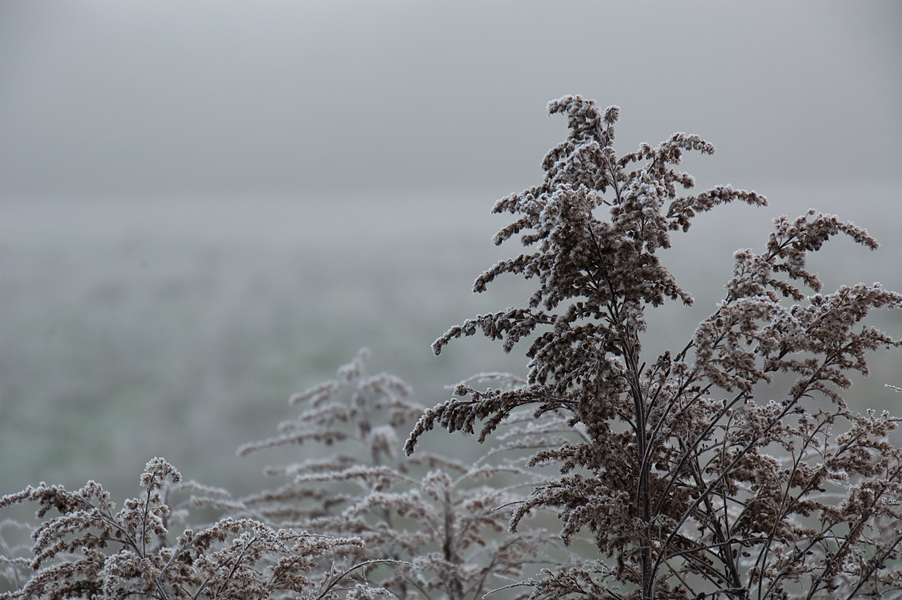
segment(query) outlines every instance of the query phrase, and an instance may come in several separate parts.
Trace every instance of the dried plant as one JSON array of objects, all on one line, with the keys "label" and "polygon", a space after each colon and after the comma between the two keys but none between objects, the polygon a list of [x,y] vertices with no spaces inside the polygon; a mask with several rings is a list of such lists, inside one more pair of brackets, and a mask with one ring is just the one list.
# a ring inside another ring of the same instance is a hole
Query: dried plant
[{"label": "dried plant", "polygon": [[544,183],[496,202],[493,212],[516,214],[516,220],[495,235],[496,245],[518,235],[531,252],[498,262],[475,281],[478,293],[503,272],[538,279],[538,288],[525,306],[479,316],[453,328],[434,343],[436,354],[452,339],[482,333],[508,350],[528,339],[528,380],[516,388],[480,390],[467,384],[458,386],[453,397],[426,412],[408,439],[407,453],[432,426],[478,434],[482,442],[517,411],[528,407],[538,417],[553,411],[567,415],[574,434],[568,441],[533,453],[531,465],[558,465],[560,476],[538,488],[513,514],[512,530],[536,507],[558,509],[565,542],[581,533],[591,535],[598,555],[528,580],[534,598],[566,597],[668,599],[898,596],[902,586],[898,547],[902,538],[902,451],[886,442],[899,420],[885,413],[853,414],[842,397],[854,371],[867,376],[866,352],[901,343],[862,322],[871,309],[900,307],[902,296],[876,285],[859,284],[822,295],[818,276],[806,269],[806,258],[840,232],[871,249],[878,246],[865,230],[813,210],[794,220],[780,216],[763,252],[738,251],[724,298],[687,343],[648,360],[642,352],[646,310],[670,300],[693,301],[658,258],[677,230],[687,231],[696,215],[733,200],[764,206],[763,196],[724,185],[696,195],[680,195],[694,184],[692,177],[675,169],[684,151],[714,152],[714,147],[696,136],[678,133],[655,148],[643,143],[638,151],[619,157],[613,146],[618,107],[600,110],[592,100],[569,96],[549,103],[550,112],[568,114],[570,136],[546,155]]},{"label": "dried plant", "polygon": [[0,578],[4,579],[15,589],[20,588],[24,583],[30,570],[31,560],[30,544],[18,542],[19,533],[30,530],[27,524],[8,518],[0,521]]},{"label": "dried plant", "polygon": [[[38,503],[37,517],[47,519],[33,531],[33,557],[26,569],[18,560],[16,569],[33,572],[15,591],[0,594],[3,599],[48,598],[52,599],[83,598],[110,600],[133,596],[161,600],[305,598],[372,598],[385,592],[350,580],[353,569],[341,569],[335,561],[351,555],[362,543],[358,538],[341,539],[287,529],[274,529],[257,520],[227,517],[197,530],[185,529],[170,543],[170,519],[184,516],[184,511],[173,511],[168,498],[180,483],[181,475],[161,458],[151,459],[140,479],[145,491],[143,497],[127,500],[118,512],[101,486],[92,481],[76,492],[43,484],[0,499],[0,508],[28,501]],[[184,487],[211,497],[225,494],[192,483]]]},{"label": "dried plant", "polygon": [[[515,536],[505,532],[514,501],[524,499],[516,490],[537,479],[513,460],[491,461],[505,450],[511,450],[527,436],[527,432],[510,431],[511,441],[473,464],[448,456],[423,453],[409,459],[403,453],[400,441],[425,408],[409,399],[410,387],[396,377],[385,374],[366,376],[363,371],[365,350],[350,363],[338,369],[337,377],[291,397],[290,404],[305,406],[296,419],[280,424],[280,435],[240,447],[239,455],[274,447],[298,444],[307,448],[303,462],[265,469],[268,475],[287,478],[285,485],[241,500],[249,518],[333,536],[355,536],[364,542],[350,553],[355,562],[389,561],[391,566],[359,572],[367,584],[389,590],[399,598],[478,598],[493,588],[524,576],[524,565],[535,559],[544,533],[534,528]],[[494,374],[485,377],[504,382],[506,376]]]},{"label": "dried plant", "polygon": [[[39,520],[29,549],[0,536],[0,574],[13,585],[0,599],[67,598],[119,599],[133,596],[160,600],[252,598],[410,598],[468,600],[501,591],[530,598],[655,599],[902,597],[902,451],[887,440],[900,419],[885,413],[854,414],[843,397],[855,373],[867,375],[866,353],[902,343],[862,322],[872,309],[902,307],[902,296],[876,284],[842,287],[828,295],[805,261],[831,237],[840,233],[873,250],[878,246],[865,230],[813,210],[795,220],[780,216],[763,252],[738,250],[725,297],[689,340],[657,357],[644,355],[645,311],[670,301],[693,301],[659,259],[675,231],[687,231],[696,215],[733,200],[764,207],[764,197],[724,185],[697,195],[679,195],[694,185],[692,177],[675,169],[685,151],[713,152],[713,146],[695,136],[678,133],[662,144],[619,157],[613,146],[617,107],[600,111],[593,101],[570,96],[549,103],[550,112],[568,114],[570,135],[544,159],[544,183],[498,201],[493,211],[517,217],[494,238],[497,244],[517,236],[534,251],[498,263],[475,280],[478,293],[503,272],[538,279],[539,287],[522,307],[480,316],[451,329],[433,344],[436,354],[453,339],[481,332],[510,351],[521,341],[528,343],[528,377],[486,373],[457,384],[452,398],[428,410],[409,399],[409,386],[391,375],[365,376],[362,353],[331,380],[292,397],[291,403],[305,407],[296,419],[283,423],[277,436],[240,447],[239,454],[301,446],[304,460],[266,470],[284,484],[236,501],[223,491],[183,482],[178,472],[162,459],[150,460],[140,480],[145,492],[117,511],[108,494],[94,481],[75,492],[43,484],[0,498],[0,508],[35,501]],[[487,445],[479,458],[412,451],[424,434],[436,426],[478,434]],[[546,534],[529,517],[545,509],[558,512],[564,544],[589,541],[591,555],[549,546]],[[211,524],[189,527],[187,519],[212,508],[227,514]],[[399,433],[414,427],[401,453]]]}]

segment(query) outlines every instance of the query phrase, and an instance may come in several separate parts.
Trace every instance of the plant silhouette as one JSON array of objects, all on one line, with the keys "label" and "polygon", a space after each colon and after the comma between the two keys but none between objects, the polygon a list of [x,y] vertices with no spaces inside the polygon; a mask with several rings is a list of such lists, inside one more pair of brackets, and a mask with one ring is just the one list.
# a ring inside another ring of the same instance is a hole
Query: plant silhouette
[{"label": "plant silhouette", "polygon": [[[0,572],[11,584],[0,598],[98,599],[375,598],[474,600],[494,593],[533,599],[679,600],[902,597],[902,451],[887,440],[900,419],[884,412],[853,413],[844,400],[855,374],[868,375],[867,354],[902,343],[863,322],[872,310],[902,307],[902,295],[877,285],[855,284],[827,293],[805,261],[839,233],[872,250],[878,245],[864,229],[812,210],[796,219],[780,216],[762,251],[738,250],[724,297],[690,337],[657,356],[645,351],[646,314],[668,302],[693,302],[661,260],[676,234],[689,230],[696,215],[734,201],[766,207],[764,196],[724,185],[693,195],[694,178],[676,168],[687,150],[711,154],[715,148],[697,136],[676,133],[663,143],[620,156],[613,146],[618,107],[602,110],[591,100],[569,95],[549,103],[550,112],[568,116],[569,136],[545,156],[543,183],[497,201],[493,211],[516,217],[494,237],[497,245],[516,237],[530,250],[494,265],[475,280],[476,293],[505,273],[537,281],[536,291],[520,306],[476,317],[448,330],[432,347],[437,355],[453,339],[482,333],[508,350],[527,344],[526,378],[489,372],[457,384],[452,397],[428,410],[411,399],[409,386],[392,375],[365,376],[362,353],[331,380],[291,397],[302,412],[270,438],[241,446],[239,454],[297,446],[301,459],[266,471],[281,484],[244,498],[188,482],[162,458],[150,460],[140,480],[145,492],[116,510],[107,493],[94,481],[75,492],[43,484],[0,498],[0,508],[31,501],[39,506],[30,549],[0,539]],[[479,460],[417,449],[418,442],[435,426],[477,435],[486,444]],[[542,530],[539,512],[557,513],[559,536]],[[213,509],[219,513],[211,524],[188,525]],[[591,552],[574,549],[576,540],[588,541]]]},{"label": "plant silhouette", "polygon": [[407,452],[435,425],[488,437],[515,411],[529,406],[538,417],[552,411],[567,414],[576,439],[535,453],[530,465],[557,464],[561,476],[539,487],[513,514],[512,529],[535,507],[559,510],[565,543],[584,530],[593,537],[598,557],[533,578],[533,598],[581,596],[618,599],[850,597],[899,589],[902,575],[895,565],[901,536],[902,453],[885,439],[898,420],[886,414],[852,414],[841,394],[850,387],[849,372],[867,374],[866,353],[901,343],[860,321],[873,309],[900,307],[902,296],[878,285],[859,284],[822,295],[818,276],[806,269],[806,257],[840,232],[872,250],[878,246],[865,230],[812,210],[797,219],[779,217],[762,253],[740,249],[723,300],[688,340],[656,357],[644,356],[645,313],[669,300],[692,302],[660,260],[675,232],[688,230],[697,214],[734,200],[764,207],[764,197],[724,185],[696,195],[680,195],[695,184],[691,176],[675,169],[686,150],[712,154],[714,147],[696,136],[677,133],[656,147],[644,144],[635,152],[620,156],[613,148],[617,106],[601,111],[593,101],[571,95],[549,103],[549,112],[568,114],[570,136],[546,155],[542,184],[498,200],[492,212],[513,214],[517,219],[494,236],[497,245],[517,236],[532,252],[498,262],[475,281],[477,293],[505,272],[537,280],[537,289],[524,306],[477,317],[451,329],[432,346],[437,355],[451,339],[480,333],[502,343],[505,351],[528,338],[528,379],[510,391],[459,386],[453,398],[427,411],[410,436]]}]

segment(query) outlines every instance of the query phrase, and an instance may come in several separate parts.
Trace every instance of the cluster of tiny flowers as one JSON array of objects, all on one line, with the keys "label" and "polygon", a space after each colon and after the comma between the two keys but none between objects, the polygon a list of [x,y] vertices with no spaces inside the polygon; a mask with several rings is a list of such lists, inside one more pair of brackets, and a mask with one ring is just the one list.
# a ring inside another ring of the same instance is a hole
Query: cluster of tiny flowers
[{"label": "cluster of tiny flowers", "polygon": [[[513,449],[514,438],[522,443],[533,433],[510,431],[511,440],[499,445],[481,461],[466,463],[452,457],[422,452],[411,458],[400,452],[400,441],[425,408],[410,399],[411,389],[402,381],[386,373],[368,377],[364,372],[365,351],[339,370],[335,378],[291,397],[290,403],[303,408],[296,419],[281,424],[278,436],[240,447],[239,455],[289,444],[307,446],[306,459],[287,465],[266,467],[266,473],[284,480],[281,486],[241,499],[246,516],[284,527],[294,527],[328,536],[359,538],[363,543],[350,554],[354,563],[379,564],[379,568],[363,569],[354,574],[363,585],[386,590],[398,598],[433,598],[437,595],[454,600],[475,599],[501,585],[525,576],[524,565],[536,559],[547,533],[535,527],[514,536],[505,532],[513,504],[521,499],[506,481],[515,476],[528,485],[538,478],[510,459],[492,460]],[[517,380],[506,374],[486,374],[482,376],[508,386]]]},{"label": "cluster of tiny flowers", "polygon": [[656,147],[643,143],[635,153],[619,156],[612,143],[619,109],[600,110],[592,100],[571,95],[549,103],[550,113],[567,113],[570,136],[545,156],[543,183],[497,201],[493,211],[516,217],[493,238],[498,245],[516,236],[532,251],[498,262],[475,281],[477,293],[505,272],[537,280],[537,289],[523,306],[479,316],[449,330],[432,345],[436,355],[453,339],[482,333],[510,350],[528,337],[528,376],[521,385],[499,391],[459,387],[452,398],[426,411],[407,440],[408,453],[433,426],[476,433],[483,442],[519,410],[564,416],[572,434],[534,451],[531,466],[558,465],[559,476],[539,487],[513,512],[512,525],[538,507],[557,509],[565,543],[587,535],[598,552],[591,560],[545,572],[529,581],[533,598],[593,597],[638,599],[844,597],[902,591],[899,546],[902,542],[902,452],[886,441],[898,420],[885,414],[853,415],[843,399],[854,372],[867,375],[867,353],[901,343],[862,322],[871,310],[899,308],[902,296],[877,284],[845,286],[827,295],[805,261],[831,237],[842,233],[871,250],[878,246],[865,230],[814,210],[794,220],[780,216],[762,254],[740,249],[724,299],[688,340],[659,356],[644,356],[645,311],[670,300],[692,302],[660,259],[676,232],[689,230],[694,216],[730,201],[765,207],[767,201],[759,194],[722,185],[697,195],[681,193],[695,185],[692,176],[674,169],[686,150],[711,154],[715,148],[697,136],[678,133]]},{"label": "cluster of tiny flowers", "polygon": [[[347,585],[324,565],[339,563],[361,545],[360,539],[322,536],[291,529],[275,529],[258,520],[227,517],[197,530],[185,529],[171,541],[169,496],[182,479],[178,471],[163,459],[157,457],[148,463],[139,481],[146,491],[141,497],[127,500],[118,512],[101,486],[93,481],[75,492],[43,484],[0,499],[0,508],[28,501],[38,504],[37,516],[46,520],[32,532],[31,564],[18,566],[22,573],[31,572],[15,590],[0,594],[3,600],[39,598],[90,598],[94,600],[116,600],[131,596],[161,600],[305,598],[316,599],[337,598]],[[360,584],[353,586],[359,597],[363,591],[374,596],[379,590]],[[215,494],[214,490],[191,484],[186,487]]]}]

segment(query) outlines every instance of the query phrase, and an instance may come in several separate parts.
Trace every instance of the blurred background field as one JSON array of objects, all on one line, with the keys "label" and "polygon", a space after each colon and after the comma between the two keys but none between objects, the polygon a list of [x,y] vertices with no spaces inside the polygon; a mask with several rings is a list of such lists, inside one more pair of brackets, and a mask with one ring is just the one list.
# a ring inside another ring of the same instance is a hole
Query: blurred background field
[{"label": "blurred background field", "polygon": [[[479,297],[469,291],[475,277],[496,260],[521,251],[516,243],[496,249],[489,240],[508,218],[488,214],[495,199],[540,182],[542,155],[567,134],[563,117],[544,118],[547,100],[576,92],[622,108],[617,144],[622,153],[682,130],[699,134],[718,145],[715,157],[689,157],[684,166],[704,187],[724,183],[757,190],[771,199],[770,208],[725,207],[703,216],[663,259],[697,300],[693,308],[668,307],[651,317],[650,349],[681,345],[720,297],[737,247],[762,248],[773,217],[818,208],[868,228],[883,246],[874,254],[843,239],[829,244],[813,263],[830,290],[843,283],[878,282],[902,290],[902,148],[900,8],[896,2],[637,3],[637,7],[602,2],[266,2],[53,2],[4,0],[0,5],[0,495],[42,480],[74,487],[96,478],[121,497],[133,493],[145,461],[161,454],[189,477],[244,493],[259,485],[260,457],[236,458],[238,445],[268,435],[290,414],[287,396],[325,378],[363,346],[371,348],[370,372],[389,370],[413,384],[418,400],[429,407],[450,393],[443,387],[478,371],[525,371],[522,350],[505,356],[499,347],[477,337],[455,343],[435,358],[428,347],[443,331],[467,317],[524,302],[532,285],[504,277]],[[848,396],[856,406],[895,409],[902,399],[883,384],[902,385],[902,352],[875,355],[872,378],[858,382]],[[902,314],[888,312],[872,322],[902,337]]]},{"label": "blurred background field", "polygon": [[[434,404],[446,393],[442,387],[482,367],[470,352],[432,356],[430,342],[459,319],[495,307],[473,298],[468,289],[481,258],[491,255],[491,228],[485,205],[451,197],[314,200],[209,202],[186,200],[148,204],[8,204],[3,208],[10,224],[2,246],[3,285],[0,289],[2,336],[2,436],[0,440],[0,481],[12,489],[38,479],[75,484],[89,477],[132,480],[148,457],[162,455],[197,478],[241,485],[233,471],[256,470],[233,455],[239,444],[274,433],[276,424],[290,415],[287,396],[330,376],[362,346],[371,346],[370,371],[390,369],[414,384],[424,404]],[[471,215],[483,223],[468,228]],[[512,369],[521,361],[500,360]]]}]

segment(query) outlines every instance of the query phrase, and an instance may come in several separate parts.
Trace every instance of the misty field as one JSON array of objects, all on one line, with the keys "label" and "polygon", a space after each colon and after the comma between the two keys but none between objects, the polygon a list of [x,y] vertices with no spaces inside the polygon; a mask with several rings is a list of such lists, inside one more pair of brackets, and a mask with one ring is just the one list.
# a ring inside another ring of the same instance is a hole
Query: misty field
[{"label": "misty field", "polygon": [[[286,397],[327,377],[364,345],[372,350],[368,371],[389,370],[413,384],[416,400],[429,407],[449,395],[444,387],[480,370],[525,372],[522,351],[505,356],[500,346],[474,339],[452,345],[437,359],[428,346],[449,327],[477,313],[520,302],[531,288],[527,283],[505,278],[483,297],[471,294],[472,280],[497,259],[516,253],[516,246],[494,248],[490,237],[506,221],[488,212],[503,190],[480,192],[262,199],[77,199],[3,200],[0,215],[0,495],[45,480],[76,488],[88,479],[100,479],[118,498],[133,491],[136,475],[149,458],[163,455],[188,477],[244,493],[260,483],[259,465],[271,457],[237,458],[234,451],[240,444],[269,434],[277,423],[291,414]],[[771,207],[730,206],[701,217],[687,236],[678,236],[663,261],[697,300],[692,308],[675,307],[651,316],[652,344],[680,343],[712,309],[729,274],[733,249],[763,246],[772,218],[816,207],[867,228],[883,246],[873,255],[843,239],[832,242],[812,260],[829,290],[842,283],[881,281],[888,289],[902,289],[899,193],[892,187],[829,189],[760,185]],[[857,383],[848,397],[856,405],[882,408],[900,400],[884,384],[902,384],[899,354],[879,353],[872,358],[872,377]],[[902,331],[902,315],[889,313],[873,321],[893,336]]]}]

